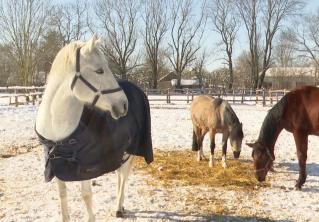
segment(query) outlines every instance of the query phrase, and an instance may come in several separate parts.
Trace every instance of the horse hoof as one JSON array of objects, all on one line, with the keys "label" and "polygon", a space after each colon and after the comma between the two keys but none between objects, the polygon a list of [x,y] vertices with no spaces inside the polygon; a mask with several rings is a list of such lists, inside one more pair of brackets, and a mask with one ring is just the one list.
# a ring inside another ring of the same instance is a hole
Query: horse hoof
[{"label": "horse hoof", "polygon": [[301,191],[302,189],[300,185],[296,185],[295,188],[296,191]]},{"label": "horse hoof", "polygon": [[123,218],[124,216],[124,215],[123,211],[116,211],[116,215],[114,215],[118,218]]},{"label": "horse hoof", "polygon": [[227,164],[226,163],[222,163],[222,167],[225,168],[227,168]]},{"label": "horse hoof", "polygon": [[209,167],[212,168],[214,164],[213,163],[211,160],[209,163]]}]

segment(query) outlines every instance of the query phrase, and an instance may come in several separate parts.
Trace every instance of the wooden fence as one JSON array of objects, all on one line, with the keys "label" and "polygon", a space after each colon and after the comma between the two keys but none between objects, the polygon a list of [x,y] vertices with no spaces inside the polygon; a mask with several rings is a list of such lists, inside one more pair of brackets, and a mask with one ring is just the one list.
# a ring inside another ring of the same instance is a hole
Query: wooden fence
[{"label": "wooden fence", "polygon": [[8,99],[8,104],[17,106],[23,104],[27,104],[31,103],[35,106],[36,102],[40,102],[42,98],[42,97],[45,87],[39,87],[33,86],[27,87],[15,86],[12,86],[8,87],[0,87],[0,99]]},{"label": "wooden fence", "polygon": [[[266,90],[264,89],[260,90],[238,89],[229,91],[225,90],[210,88],[202,88],[200,89],[169,89],[163,90],[155,89],[145,89],[145,92],[150,102],[160,102],[170,104],[176,102],[182,102],[189,103],[193,101],[194,97],[201,95],[209,95],[217,98],[221,98],[229,102],[234,104],[236,103],[241,104],[250,103],[261,104],[264,106],[268,105],[272,105],[278,102],[288,91],[286,90]],[[17,106],[21,104],[27,104],[31,103],[35,106],[36,102],[41,102],[42,97],[45,87],[26,87],[15,86],[11,87],[0,87],[0,98],[8,98],[9,105],[13,105]]]},{"label": "wooden fence", "polygon": [[160,90],[146,89],[145,92],[149,99],[149,101],[165,102],[168,104],[175,102],[183,102],[190,103],[194,98],[199,95],[208,95],[212,96],[216,98],[221,98],[233,104],[237,103],[242,104],[249,103],[253,103],[257,104],[260,103],[264,106],[268,105],[272,105],[278,102],[288,91],[286,90],[266,90],[264,89],[260,90],[256,90],[238,89],[229,91],[223,90],[218,90],[210,88],[203,89],[174,89]]}]

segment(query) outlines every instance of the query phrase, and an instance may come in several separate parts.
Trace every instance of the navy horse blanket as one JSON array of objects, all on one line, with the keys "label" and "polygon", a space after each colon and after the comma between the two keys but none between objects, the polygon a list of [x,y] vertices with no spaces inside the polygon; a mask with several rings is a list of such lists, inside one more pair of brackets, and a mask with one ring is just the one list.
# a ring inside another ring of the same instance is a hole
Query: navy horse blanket
[{"label": "navy horse blanket", "polygon": [[37,133],[40,141],[45,146],[45,157],[46,161],[44,174],[46,183],[51,181],[54,176],[64,181],[78,181],[91,179],[112,171],[117,169],[128,159],[129,155],[142,156],[149,165],[153,160],[153,153],[151,135],[151,123],[149,103],[147,98],[143,91],[135,85],[127,81],[119,81],[119,84],[127,96],[129,105],[127,115],[117,120],[113,119],[109,112],[105,112],[90,106],[84,106],[83,112],[78,126],[74,132],[69,136],[61,141],[54,142],[46,139]]}]

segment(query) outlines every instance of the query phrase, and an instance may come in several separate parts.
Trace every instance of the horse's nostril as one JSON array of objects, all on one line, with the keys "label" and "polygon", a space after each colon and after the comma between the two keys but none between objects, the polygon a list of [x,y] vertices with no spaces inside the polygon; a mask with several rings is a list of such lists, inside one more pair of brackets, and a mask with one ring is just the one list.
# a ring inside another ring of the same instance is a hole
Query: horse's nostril
[{"label": "horse's nostril", "polygon": [[124,111],[126,114],[127,110],[127,103],[124,103]]}]

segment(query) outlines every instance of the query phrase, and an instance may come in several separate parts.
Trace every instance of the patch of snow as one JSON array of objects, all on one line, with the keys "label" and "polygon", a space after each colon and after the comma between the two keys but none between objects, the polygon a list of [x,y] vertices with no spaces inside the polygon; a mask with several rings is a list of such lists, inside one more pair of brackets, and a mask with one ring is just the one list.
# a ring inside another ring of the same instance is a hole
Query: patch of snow
[{"label": "patch of snow", "polygon": [[[201,186],[191,187],[177,187],[167,188],[160,186],[149,185],[148,181],[153,180],[150,176],[133,171],[129,179],[125,201],[125,206],[127,210],[126,219],[115,219],[112,215],[115,205],[116,176],[112,173],[103,176],[96,179],[96,183],[102,186],[93,186],[95,212],[98,221],[241,221],[258,221],[264,219],[287,221],[319,221],[319,138],[310,135],[307,166],[308,177],[302,191],[293,190],[295,182],[298,177],[298,165],[294,141],[291,134],[284,131],[280,135],[275,147],[276,161],[275,168],[276,172],[268,174],[268,180],[272,186],[267,188],[261,188],[255,191],[231,190]],[[5,153],[13,146],[17,147],[26,146],[38,146],[31,152],[6,159],[0,159],[0,221],[60,221],[59,197],[55,183],[43,183],[43,171],[44,167],[42,150],[35,139],[34,124],[37,106],[21,106],[17,107],[0,106],[0,153]],[[184,103],[171,105],[167,104],[151,103],[152,133],[154,147],[163,150],[190,150],[192,142],[192,127],[189,110],[190,104]],[[237,105],[232,106],[243,125],[244,137],[242,152],[240,159],[251,159],[251,149],[246,146],[244,142],[250,142],[258,137],[260,127],[269,107],[264,107],[257,105]],[[70,183],[68,195],[70,212],[72,221],[83,221],[85,217],[85,207],[79,191],[79,183]],[[207,199],[207,206],[222,202],[228,213],[227,215],[217,215],[212,212],[207,214],[200,211],[200,206],[195,206],[186,199],[189,195]],[[204,142],[204,150],[207,156],[209,149],[209,140],[207,135]],[[221,151],[221,135],[217,135],[216,151]]]}]

